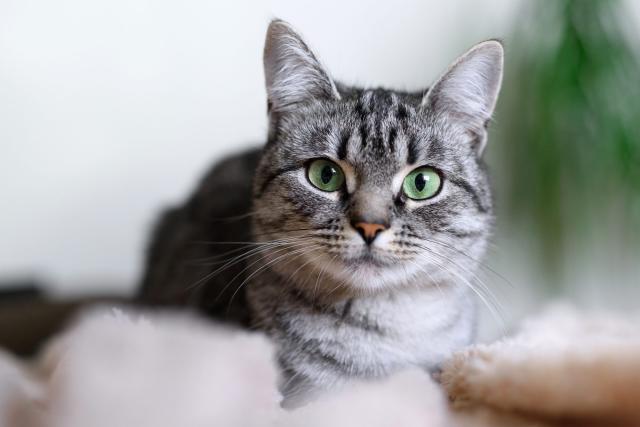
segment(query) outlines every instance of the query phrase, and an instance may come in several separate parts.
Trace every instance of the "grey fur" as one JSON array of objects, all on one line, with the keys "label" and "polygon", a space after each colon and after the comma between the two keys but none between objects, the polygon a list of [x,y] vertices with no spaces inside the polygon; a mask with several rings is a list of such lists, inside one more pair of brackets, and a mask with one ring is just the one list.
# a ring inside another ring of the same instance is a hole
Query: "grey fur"
[{"label": "grey fur", "polygon": [[[151,250],[142,296],[147,301],[196,305],[215,316],[264,330],[278,342],[284,406],[296,406],[320,391],[335,388],[349,378],[376,378],[411,365],[435,370],[444,357],[473,340],[476,312],[472,291],[474,271],[485,250],[492,223],[492,204],[488,180],[481,157],[486,139],[486,128],[498,95],[502,73],[502,46],[496,41],[481,42],[456,61],[427,92],[416,93],[350,87],[334,82],[299,36],[283,21],[271,22],[265,48],[265,67],[270,119],[269,139],[262,152],[252,151],[223,162],[208,175],[186,205],[170,212],[159,226]],[[444,179],[441,192],[431,200],[409,200],[399,188],[403,177],[414,168],[425,165],[438,169]],[[314,158],[329,158],[339,164],[347,177],[345,189],[327,194],[313,187],[306,179],[306,165]],[[351,224],[355,218],[390,226],[368,247]],[[228,263],[214,266],[206,262],[229,250]],[[234,250],[235,241],[250,242]],[[205,259],[201,265],[192,265],[195,258]]]}]

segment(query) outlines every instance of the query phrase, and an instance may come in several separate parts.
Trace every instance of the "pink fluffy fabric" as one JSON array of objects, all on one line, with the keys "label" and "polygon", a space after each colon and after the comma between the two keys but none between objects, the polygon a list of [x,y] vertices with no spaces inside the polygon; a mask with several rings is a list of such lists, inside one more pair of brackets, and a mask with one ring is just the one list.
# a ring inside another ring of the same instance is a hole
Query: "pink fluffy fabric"
[{"label": "pink fluffy fabric", "polygon": [[175,313],[140,313],[102,308],[86,313],[62,336],[54,340],[29,374],[16,360],[0,360],[0,375],[11,379],[13,386],[2,398],[1,426],[57,427],[196,426],[396,426],[446,426],[446,407],[444,394],[424,372],[417,370],[405,372],[381,382],[352,384],[296,411],[290,412],[280,408],[272,345],[264,335],[224,328],[194,317]]},{"label": "pink fluffy fabric", "polygon": [[560,425],[570,419],[577,425],[640,424],[640,329],[636,317],[623,318],[609,314],[585,314],[569,309],[556,308],[526,322],[518,334],[489,345],[476,345],[453,356],[444,366],[441,376],[444,390],[419,369],[402,372],[382,381],[353,383],[293,412],[280,409],[277,388],[277,374],[271,342],[261,334],[227,329],[189,315],[174,313],[144,313],[111,309],[95,309],[81,316],[63,335],[55,339],[38,360],[29,366],[0,352],[0,425],[12,427],[193,426],[407,426],[448,427]]}]

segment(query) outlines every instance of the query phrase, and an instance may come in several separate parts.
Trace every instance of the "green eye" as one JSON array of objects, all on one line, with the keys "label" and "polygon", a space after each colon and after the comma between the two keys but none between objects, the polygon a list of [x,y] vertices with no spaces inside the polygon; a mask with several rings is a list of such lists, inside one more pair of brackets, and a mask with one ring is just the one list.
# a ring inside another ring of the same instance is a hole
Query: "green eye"
[{"label": "green eye", "polygon": [[402,187],[405,194],[410,198],[416,200],[424,200],[435,196],[439,191],[441,187],[441,179],[439,174],[433,169],[429,167],[419,167],[408,174],[404,179]]},{"label": "green eye", "polygon": [[318,159],[311,162],[308,167],[307,175],[309,180],[314,186],[323,191],[332,192],[338,190],[343,184],[345,180],[344,173],[338,165],[328,160],[322,159]]}]

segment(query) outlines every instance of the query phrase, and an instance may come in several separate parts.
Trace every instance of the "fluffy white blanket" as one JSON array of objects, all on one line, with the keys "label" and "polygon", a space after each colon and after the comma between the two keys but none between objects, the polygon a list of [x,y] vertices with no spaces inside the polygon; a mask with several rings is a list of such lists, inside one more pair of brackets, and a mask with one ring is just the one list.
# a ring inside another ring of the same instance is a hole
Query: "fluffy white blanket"
[{"label": "fluffy white blanket", "polygon": [[459,353],[444,365],[441,376],[442,388],[420,370],[404,371],[384,381],[354,384],[290,413],[279,408],[272,346],[263,335],[225,329],[194,317],[175,313],[142,313],[103,308],[85,313],[63,336],[56,338],[37,360],[28,364],[0,352],[0,425],[13,427],[214,426],[425,426],[429,427],[490,426],[600,425],[640,425],[640,331],[638,319],[580,313],[574,310],[556,308],[526,322],[518,334],[489,345],[477,345]]}]

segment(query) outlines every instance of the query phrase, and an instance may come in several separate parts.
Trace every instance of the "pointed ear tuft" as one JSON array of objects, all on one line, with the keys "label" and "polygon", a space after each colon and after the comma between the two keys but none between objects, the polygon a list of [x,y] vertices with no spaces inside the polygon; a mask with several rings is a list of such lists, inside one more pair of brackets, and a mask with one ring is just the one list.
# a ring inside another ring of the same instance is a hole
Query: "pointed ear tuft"
[{"label": "pointed ear tuft", "polygon": [[501,42],[494,40],[489,40],[476,45],[455,61],[430,89],[424,97],[422,103],[424,108],[465,129],[469,134],[477,152],[480,156],[486,143],[486,127],[493,113],[500,89],[502,80],[504,51]]},{"label": "pointed ear tuft", "polygon": [[340,99],[339,94],[334,83],[303,40],[287,23],[281,20],[273,20],[270,24],[267,32],[264,53],[264,66],[266,85],[270,112],[286,112],[294,109],[300,104],[315,99],[323,98],[328,99]]}]

